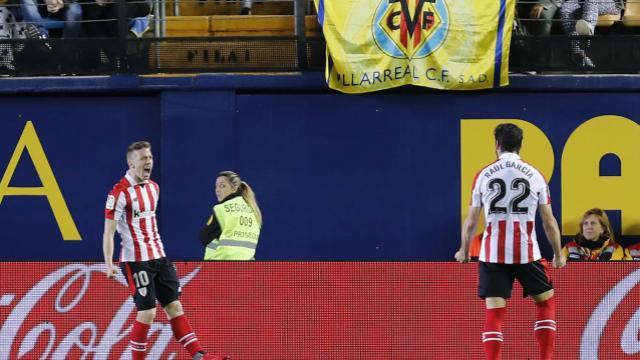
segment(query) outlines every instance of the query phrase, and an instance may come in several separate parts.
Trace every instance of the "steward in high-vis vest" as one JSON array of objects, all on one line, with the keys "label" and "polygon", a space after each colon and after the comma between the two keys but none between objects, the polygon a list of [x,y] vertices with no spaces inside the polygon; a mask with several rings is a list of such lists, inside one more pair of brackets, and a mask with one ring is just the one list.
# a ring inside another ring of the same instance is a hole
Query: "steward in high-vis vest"
[{"label": "steward in high-vis vest", "polygon": [[247,183],[241,180],[238,175],[230,171],[224,171],[219,174],[216,180],[216,196],[219,202],[213,208],[212,214],[200,234],[200,239],[205,248],[204,260],[254,260],[256,250],[262,222],[262,217],[253,192]]}]

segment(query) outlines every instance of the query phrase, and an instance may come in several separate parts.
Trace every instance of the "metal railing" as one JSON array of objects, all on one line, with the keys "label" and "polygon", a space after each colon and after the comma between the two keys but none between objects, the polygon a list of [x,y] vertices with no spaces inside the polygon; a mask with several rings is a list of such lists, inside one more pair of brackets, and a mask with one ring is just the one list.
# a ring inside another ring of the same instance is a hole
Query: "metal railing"
[{"label": "metal railing", "polygon": [[[129,33],[126,15],[124,10],[126,5],[134,3],[123,0],[111,0],[118,10],[118,18],[102,19],[95,22],[112,23],[117,29],[117,36],[94,38],[60,38],[0,39],[0,52],[5,51],[8,55],[0,59],[0,75],[35,76],[39,75],[137,73],[181,72],[252,71],[292,71],[312,69],[321,70],[318,59],[324,58],[324,44],[321,38],[308,40],[305,33],[305,16],[309,11],[309,1],[285,0],[293,5],[294,26],[291,30],[292,35],[280,36],[268,36],[218,37],[214,36],[192,37],[167,37],[167,0],[152,0],[150,22],[153,31],[142,38],[133,38]],[[198,0],[175,0],[174,6],[191,2],[198,4]],[[81,6],[91,4],[95,0],[82,0]],[[228,1],[223,0],[218,3],[234,3],[240,0]],[[78,20],[72,22],[86,24],[88,20]],[[9,5],[18,10],[20,5]],[[141,2],[146,0],[133,0]]]},{"label": "metal railing", "polygon": [[[167,8],[172,6],[164,0],[153,0],[151,22],[154,31],[141,38],[130,37],[124,11],[120,11],[120,18],[101,21],[117,21],[118,35],[111,38],[59,38],[37,39],[0,39],[0,51],[10,54],[9,61],[0,60],[0,75],[37,76],[35,75],[138,73],[251,72],[260,71],[323,71],[325,60],[325,45],[322,36],[307,37],[304,17],[310,13],[310,2],[306,0],[273,0],[282,3],[292,3],[294,22],[291,35],[275,36],[227,36],[167,37]],[[633,33],[584,36],[553,35],[549,36],[522,36],[515,33],[512,39],[510,68],[513,72],[626,73],[640,73],[640,36]],[[570,50],[577,45],[583,48],[594,66],[586,66],[575,59]],[[199,3],[200,0],[174,0],[173,5],[180,4]],[[114,0],[119,8],[124,10],[125,0]],[[215,4],[217,0],[205,0]],[[218,0],[221,5],[226,0]]]}]

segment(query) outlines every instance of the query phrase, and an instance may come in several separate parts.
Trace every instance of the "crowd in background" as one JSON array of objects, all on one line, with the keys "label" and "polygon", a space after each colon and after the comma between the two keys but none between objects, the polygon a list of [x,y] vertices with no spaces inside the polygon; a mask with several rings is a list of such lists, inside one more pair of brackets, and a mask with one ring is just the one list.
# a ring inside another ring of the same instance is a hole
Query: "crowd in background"
[{"label": "crowd in background", "polygon": [[[16,68],[17,64],[39,59],[43,57],[49,57],[54,45],[46,40],[52,38],[111,38],[119,35],[119,0],[85,0],[81,1],[67,0],[5,0],[0,9],[0,39],[39,39],[43,41],[26,45],[18,45],[11,43],[0,43],[0,68],[12,70]],[[151,5],[147,0],[121,0],[124,7],[123,13],[126,18],[125,26],[133,33],[140,36],[148,30]],[[94,52],[99,56],[100,49],[96,48]]]},{"label": "crowd in background", "polygon": [[[154,6],[153,0],[0,0],[0,40],[21,39],[43,39],[38,46],[41,51],[35,57],[32,52],[27,58],[39,58],[47,55],[45,51],[55,48],[54,42],[45,40],[52,38],[63,38],[67,39],[84,38],[114,38],[119,36],[132,37],[142,37],[150,28],[153,24],[152,10]],[[254,8],[253,0],[174,0],[167,2],[160,1],[157,5],[168,11],[183,7],[189,8],[191,13],[195,8],[204,15],[210,15],[212,7],[227,15],[252,15]],[[15,69],[14,64],[22,64],[25,60],[18,58],[24,46],[8,42],[0,42],[0,69]],[[97,50],[98,57],[103,59],[110,58],[113,63],[114,56],[108,54],[109,49]],[[274,1],[274,7],[292,8],[292,1]],[[121,15],[125,18],[122,22],[118,20]],[[176,9],[172,15],[179,15]]]},{"label": "crowd in background", "polygon": [[[0,0],[0,39],[46,39],[51,37],[74,38],[115,37],[123,31],[120,27],[126,27],[125,32],[129,30],[140,38],[149,28],[149,17],[152,7],[151,0]],[[552,34],[563,34],[581,37],[568,42],[568,51],[574,64],[578,67],[592,69],[596,67],[588,52],[592,43],[584,38],[595,34],[598,17],[604,15],[621,15],[625,10],[625,0],[517,0],[517,11],[516,34],[523,35],[544,36]],[[198,5],[211,4],[232,4],[236,15],[251,15],[254,10],[253,0],[183,0],[184,5],[190,2]],[[14,48],[0,43],[0,66],[11,67]],[[119,3],[124,5],[125,24],[118,22],[119,10]],[[308,4],[309,9],[314,7]]]},{"label": "crowd in background", "polygon": [[[3,17],[4,23],[1,28],[4,32],[0,33],[3,38],[12,38],[22,36],[26,38],[45,39],[51,37],[75,38],[80,37],[110,37],[117,36],[118,2],[113,0],[90,0],[81,2],[70,0],[6,0],[3,9],[4,13],[11,14],[11,17]],[[128,21],[140,17],[149,16],[151,7],[149,2],[145,0],[125,0],[121,2],[125,5],[124,14]],[[11,29],[16,27],[20,29],[17,34]]]},{"label": "crowd in background", "polygon": [[[540,36],[546,36],[553,33],[577,36],[591,36],[595,34],[599,16],[608,15],[619,15],[624,11],[625,5],[624,0],[518,0],[517,10],[518,18],[517,25],[519,33]],[[595,64],[586,53],[590,45],[590,41],[573,40],[569,42],[570,51],[573,62],[580,67],[595,68]]]}]

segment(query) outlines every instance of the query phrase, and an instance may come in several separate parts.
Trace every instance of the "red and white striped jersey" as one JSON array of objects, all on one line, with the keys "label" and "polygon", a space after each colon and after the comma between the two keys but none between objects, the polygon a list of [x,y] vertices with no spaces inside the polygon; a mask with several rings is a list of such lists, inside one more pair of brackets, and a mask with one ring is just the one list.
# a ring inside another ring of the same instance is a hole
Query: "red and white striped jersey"
[{"label": "red and white striped jersey", "polygon": [[105,218],[115,220],[117,224],[117,230],[121,238],[120,262],[133,262],[146,261],[161,258],[166,256],[158,230],[156,219],[156,210],[159,198],[159,188],[158,184],[150,180],[138,184],[128,173],[115,185],[108,196],[105,208]]},{"label": "red and white striped jersey", "polygon": [[547,183],[542,174],[532,166],[521,160],[518,154],[506,152],[500,155],[498,160],[479,171],[474,180],[472,194],[471,206],[476,207],[484,206],[485,226],[479,257],[480,261],[493,263],[522,264],[538,260],[541,256],[537,240],[535,226],[535,220],[538,204],[550,204],[551,200]]}]

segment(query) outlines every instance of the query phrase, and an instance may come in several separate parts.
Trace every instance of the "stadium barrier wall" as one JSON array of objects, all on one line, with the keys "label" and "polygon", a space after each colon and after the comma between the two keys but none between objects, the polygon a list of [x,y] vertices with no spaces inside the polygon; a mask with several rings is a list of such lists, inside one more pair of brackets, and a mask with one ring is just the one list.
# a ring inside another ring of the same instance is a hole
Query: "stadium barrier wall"
[{"label": "stadium barrier wall", "polygon": [[[482,301],[476,297],[476,264],[463,265],[443,262],[176,262],[183,289],[182,301],[201,342],[208,349],[232,355],[234,360],[395,359],[482,359],[481,334],[484,314]],[[0,296],[0,359],[128,359],[127,344],[135,309],[123,276],[108,281],[101,263],[39,262],[0,262],[1,291]],[[636,359],[640,356],[640,308],[640,270],[635,263],[571,263],[565,269],[551,271],[557,294],[558,330],[556,358],[565,360]],[[522,298],[522,289],[517,285],[509,302],[504,329],[504,359],[538,359],[533,330],[535,311],[531,300]],[[186,359],[186,353],[172,337],[170,326],[160,308],[147,345],[150,359]]]},{"label": "stadium barrier wall", "polygon": [[[131,142],[145,138],[153,143],[156,163],[152,176],[161,186],[159,212],[160,230],[170,257],[181,260],[200,260],[204,252],[197,237],[214,204],[213,185],[217,171],[235,169],[255,190],[264,214],[264,226],[257,253],[257,260],[450,260],[458,246],[461,220],[467,209],[470,184],[476,170],[495,159],[491,129],[499,122],[516,121],[526,129],[522,155],[549,178],[555,213],[566,237],[576,233],[579,216],[587,209],[596,206],[610,210],[617,236],[624,244],[637,241],[640,233],[640,156],[636,148],[640,135],[637,84],[625,77],[597,77],[531,78],[530,83],[498,91],[464,93],[407,91],[348,96],[326,91],[320,77],[306,76],[211,76],[152,78],[117,76],[102,79],[72,78],[30,80],[2,79],[0,92],[12,95],[0,98],[0,224],[3,230],[1,260],[100,260],[104,205],[107,193],[126,171],[125,148]],[[543,252],[549,254],[546,241],[542,240]]]}]

